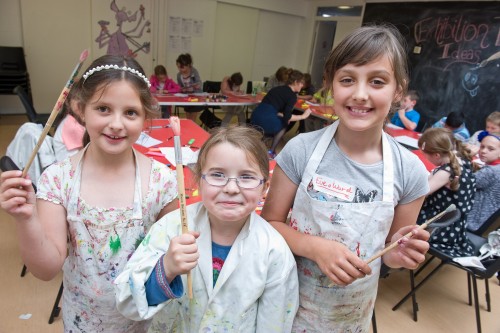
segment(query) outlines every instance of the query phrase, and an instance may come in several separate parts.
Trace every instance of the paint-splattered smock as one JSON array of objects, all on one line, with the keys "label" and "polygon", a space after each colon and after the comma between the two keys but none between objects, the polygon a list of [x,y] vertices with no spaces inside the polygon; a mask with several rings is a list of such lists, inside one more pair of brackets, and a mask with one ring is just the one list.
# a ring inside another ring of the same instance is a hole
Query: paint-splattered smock
[{"label": "paint-splattered smock", "polygon": [[64,206],[66,210],[69,236],[68,255],[63,266],[63,274],[64,291],[62,299],[62,313],[65,332],[104,332],[108,333],[145,332],[150,322],[134,322],[123,317],[116,309],[113,281],[123,269],[127,261],[155,221],[162,208],[177,197],[175,174],[158,162],[153,161],[149,180],[148,192],[143,201],[139,166],[136,161],[135,191],[133,207],[119,208],[103,208],[90,206],[80,196],[82,161],[78,161],[76,169],[72,169],[71,160],[67,159],[49,167],[43,174],[39,182],[37,197]]},{"label": "paint-splattered smock", "polygon": [[234,242],[226,259],[214,287],[213,282],[212,247],[211,230],[206,208],[200,202],[187,207],[189,229],[201,232],[197,242],[200,257],[197,266],[192,270],[193,292],[193,301],[186,296],[186,275],[182,276],[184,296],[155,306],[148,306],[145,284],[159,259],[168,249],[170,239],[181,234],[180,214],[178,210],[166,215],[155,224],[130,260],[122,274],[115,280],[118,309],[126,316],[135,320],[145,320],[155,315],[149,332],[176,332],[183,333],[206,332],[245,332],[249,333],[262,332],[290,332],[292,324],[298,305],[298,282],[294,257],[282,236],[268,223],[256,214],[252,213]]},{"label": "paint-splattered smock", "polygon": [[[392,222],[394,213],[393,192],[394,184],[392,151],[385,133],[382,134],[383,170],[382,201],[360,202],[355,200],[355,187],[341,189],[337,186],[330,186],[335,183],[316,173],[318,168],[333,138],[339,122],[335,122],[322,135],[307,164],[295,198],[290,225],[302,233],[318,236],[341,243],[365,260],[383,248]],[[292,332],[332,332],[341,333],[368,332],[377,292],[379,271],[381,260],[379,259],[370,264],[373,273],[346,286],[331,286],[332,282],[319,268],[315,262],[303,257],[297,257],[297,265],[299,280],[300,306],[293,327]],[[319,193],[333,193],[338,189],[340,195],[346,195],[343,200],[331,201],[319,199],[312,196],[308,188],[314,184]],[[341,179],[346,184],[353,181],[348,179]],[[330,177],[335,178],[335,172],[331,172]]]}]

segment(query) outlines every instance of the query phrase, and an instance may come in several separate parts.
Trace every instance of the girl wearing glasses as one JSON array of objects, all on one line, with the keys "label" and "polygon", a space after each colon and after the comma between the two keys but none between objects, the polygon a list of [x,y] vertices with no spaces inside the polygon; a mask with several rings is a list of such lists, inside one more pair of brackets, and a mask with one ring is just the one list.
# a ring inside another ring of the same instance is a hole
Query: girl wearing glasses
[{"label": "girl wearing glasses", "polygon": [[[155,315],[150,331],[166,332],[175,329],[180,332],[197,332],[209,327],[210,331],[269,332],[289,332],[298,306],[298,280],[294,258],[282,236],[269,224],[255,213],[255,208],[269,187],[269,166],[266,150],[258,131],[246,127],[218,128],[200,150],[198,161],[194,170],[202,202],[188,206],[187,211],[190,233],[181,234],[181,218],[178,210],[167,215],[156,223],[132,257],[124,271],[115,281],[117,305],[123,315],[134,320],[145,320]],[[192,272],[193,288],[193,299],[189,300],[185,291],[185,273]]]}]

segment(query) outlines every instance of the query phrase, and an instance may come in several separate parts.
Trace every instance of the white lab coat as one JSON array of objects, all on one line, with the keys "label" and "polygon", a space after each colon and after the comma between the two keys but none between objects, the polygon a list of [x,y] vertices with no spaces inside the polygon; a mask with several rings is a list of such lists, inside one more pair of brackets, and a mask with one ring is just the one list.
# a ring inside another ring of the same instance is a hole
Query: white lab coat
[{"label": "white lab coat", "polygon": [[290,332],[293,320],[298,307],[298,281],[295,260],[284,239],[272,226],[253,212],[233,244],[214,287],[211,246],[211,231],[206,208],[200,202],[187,207],[190,230],[200,231],[200,236],[197,241],[200,257],[197,266],[192,270],[193,290],[194,298],[190,301],[186,294],[186,277],[182,276],[185,294],[181,298],[171,300],[156,306],[148,306],[145,291],[145,284],[159,258],[167,251],[170,238],[181,234],[181,227],[179,210],[170,213],[154,224],[147,236],[131,258],[125,269],[115,280],[116,299],[118,310],[125,316],[134,320],[146,320],[156,314],[150,332],[156,328],[164,332]]}]

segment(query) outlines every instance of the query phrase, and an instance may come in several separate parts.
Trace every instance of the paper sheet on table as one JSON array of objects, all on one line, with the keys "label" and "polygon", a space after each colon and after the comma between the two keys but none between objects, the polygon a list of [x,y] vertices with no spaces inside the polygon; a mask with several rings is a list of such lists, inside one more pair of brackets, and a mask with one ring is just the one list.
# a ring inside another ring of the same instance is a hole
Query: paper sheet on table
[{"label": "paper sheet on table", "polygon": [[409,146],[413,148],[418,149],[418,141],[417,139],[406,136],[398,136],[394,137],[398,142],[407,146]]},{"label": "paper sheet on table", "polygon": [[188,97],[188,95],[187,94],[179,93],[175,93],[174,96],[179,97]]},{"label": "paper sheet on table", "polygon": [[153,138],[146,133],[145,132],[141,132],[141,134],[135,143],[148,148],[159,144],[163,142],[154,138]]},{"label": "paper sheet on table", "polygon": [[[182,164],[184,165],[193,164],[197,162],[199,150],[195,151],[194,151],[189,147],[181,147],[182,153]],[[160,151],[173,166],[176,166],[175,157],[175,149],[172,147],[160,147]]]},{"label": "paper sheet on table", "polygon": [[391,123],[387,123],[386,126],[387,127],[395,129],[403,129],[403,128],[398,126]]}]

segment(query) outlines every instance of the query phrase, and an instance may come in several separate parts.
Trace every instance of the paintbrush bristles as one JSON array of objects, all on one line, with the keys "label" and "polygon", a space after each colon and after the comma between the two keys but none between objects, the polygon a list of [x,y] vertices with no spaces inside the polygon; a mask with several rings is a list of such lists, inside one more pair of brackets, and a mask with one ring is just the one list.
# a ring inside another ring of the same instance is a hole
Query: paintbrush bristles
[{"label": "paintbrush bristles", "polygon": [[81,54],[79,59],[80,63],[83,63],[86,59],[88,56],[89,52],[86,48]]},{"label": "paintbrush bristles", "polygon": [[174,136],[180,136],[181,129],[180,128],[180,120],[178,117],[174,116],[170,117],[170,123]]}]

